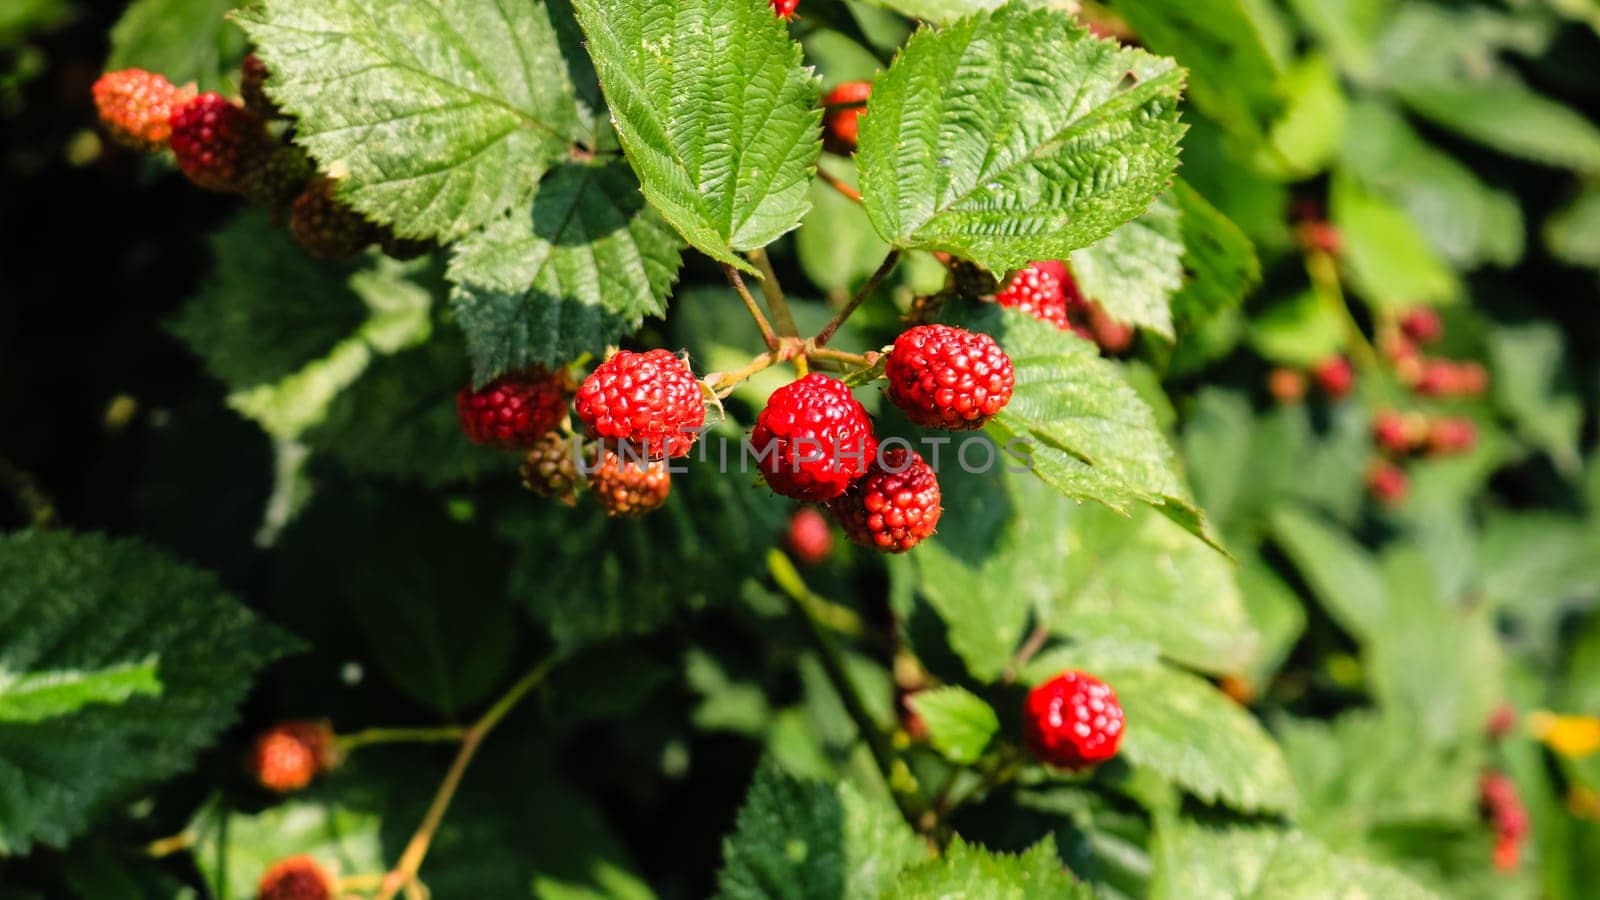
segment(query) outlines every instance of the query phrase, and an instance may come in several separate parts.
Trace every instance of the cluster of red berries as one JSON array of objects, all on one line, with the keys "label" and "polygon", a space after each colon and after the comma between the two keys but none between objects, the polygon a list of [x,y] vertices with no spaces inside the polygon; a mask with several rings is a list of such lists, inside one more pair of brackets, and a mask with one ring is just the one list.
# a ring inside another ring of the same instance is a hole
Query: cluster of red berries
[{"label": "cluster of red berries", "polygon": [[850,81],[839,84],[823,97],[824,110],[824,148],[840,155],[849,155],[858,146],[859,118],[865,113],[864,105],[870,96],[872,85],[867,81]]},{"label": "cluster of red berries", "polygon": [[1101,305],[1084,296],[1066,263],[1058,260],[1036,262],[1019,271],[995,295],[995,301],[1003,306],[1021,310],[1064,331],[1069,330],[1081,337],[1095,342],[1105,352],[1112,355],[1123,353],[1131,346],[1135,333],[1133,328],[1112,318]]},{"label": "cluster of red berries", "polygon": [[[773,392],[753,427],[751,440],[764,480],[775,492],[799,501],[825,504],[852,541],[889,553],[905,552],[934,533],[941,511],[941,495],[935,471],[910,447],[879,447],[871,419],[845,383],[820,373],[812,373]],[[920,325],[901,333],[890,350],[885,365],[888,398],[918,425],[961,431],[979,429],[1010,401],[1015,382],[1012,362],[990,336],[945,325]]]},{"label": "cluster of red berries", "polygon": [[338,895],[337,886],[332,876],[310,856],[299,855],[280,860],[269,868],[258,884],[257,900],[331,900]]},{"label": "cluster of red berries", "polygon": [[769,4],[778,18],[785,20],[789,20],[793,18],[799,4],[799,0],[769,0]]},{"label": "cluster of red berries", "polygon": [[258,58],[249,54],[241,65],[241,104],[214,92],[196,93],[192,88],[175,86],[161,75],[136,68],[104,73],[91,88],[103,128],[116,143],[150,154],[170,149],[180,170],[196,185],[210,191],[237,194],[270,211],[277,220],[287,219],[291,235],[315,258],[345,259],[376,243],[391,256],[408,259],[427,251],[429,243],[401,239],[388,229],[374,224],[334,197],[334,182],[317,175],[306,154],[287,142],[287,129],[272,124],[281,114],[263,92],[266,70]]},{"label": "cluster of red berries", "polygon": [[318,775],[331,769],[338,761],[333,732],[325,722],[303,721],[287,721],[274,726],[258,736],[254,744],[250,760],[250,771],[260,785],[276,793],[289,793],[303,789]]},{"label": "cluster of red berries", "polygon": [[1034,687],[1024,702],[1023,721],[1025,742],[1037,760],[1053,767],[1076,771],[1097,765],[1113,757],[1117,751],[1125,728],[1125,714],[1112,688],[1096,677],[1080,671],[1069,670]]},{"label": "cluster of red berries", "polygon": [[1493,862],[1496,868],[1504,872],[1514,871],[1519,865],[1521,847],[1530,830],[1531,821],[1513,782],[1506,775],[1496,772],[1486,772],[1480,781],[1480,799],[1482,807],[1494,829],[1496,837],[1493,853]]}]

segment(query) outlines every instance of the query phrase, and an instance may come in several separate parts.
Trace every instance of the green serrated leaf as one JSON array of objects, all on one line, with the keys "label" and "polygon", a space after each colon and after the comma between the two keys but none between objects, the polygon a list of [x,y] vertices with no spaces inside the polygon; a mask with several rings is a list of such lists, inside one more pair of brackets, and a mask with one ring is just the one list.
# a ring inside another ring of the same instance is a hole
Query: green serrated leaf
[{"label": "green serrated leaf", "polygon": [[1284,75],[1283,84],[1288,93],[1290,103],[1282,116],[1273,123],[1267,143],[1256,153],[1255,165],[1264,172],[1277,174],[1282,180],[1299,180],[1320,173],[1337,153],[1341,137],[1346,133],[1347,103],[1337,75],[1330,63],[1320,54],[1311,54],[1294,63]]},{"label": "green serrated leaf", "polygon": [[648,200],[693,246],[717,260],[753,272],[736,251],[761,248],[799,225],[807,207],[805,197],[820,150],[819,84],[802,65],[802,51],[766,3],[753,0],[575,0],[576,11],[624,149]]},{"label": "green serrated leaf", "polygon": [[911,698],[911,702],[927,728],[928,738],[933,747],[951,761],[959,765],[968,765],[976,761],[999,728],[999,721],[993,709],[983,700],[965,689],[955,686],[949,686],[919,692]]},{"label": "green serrated leaf", "polygon": [[1095,893],[1088,885],[1078,882],[1065,869],[1057,853],[1053,837],[1048,836],[1020,854],[993,853],[978,845],[969,843],[957,835],[943,855],[907,869],[883,896],[887,900],[1093,900]]},{"label": "green serrated leaf", "polygon": [[1548,454],[1559,470],[1574,478],[1582,466],[1578,444],[1583,418],[1582,405],[1578,398],[1562,384],[1565,351],[1563,333],[1554,323],[1533,322],[1527,324],[1497,328],[1489,336],[1489,346],[1494,375],[1493,390],[1496,403],[1508,413],[1521,435]]},{"label": "green serrated leaf", "polygon": [[1372,556],[1349,536],[1311,515],[1296,508],[1286,507],[1273,516],[1273,535],[1277,544],[1288,556],[1328,612],[1340,626],[1359,639],[1372,638],[1380,628],[1383,621],[1386,591],[1381,574]]},{"label": "green serrated leaf", "polygon": [[445,7],[428,4],[374,6],[359,0],[270,0],[238,15],[270,72],[268,92],[296,121],[295,138],[326,171],[340,178],[339,197],[404,237],[454,240],[512,210],[524,207],[545,168],[568,155],[573,144],[597,145],[592,119],[580,109],[582,66],[567,63],[581,53],[559,23],[568,15],[564,0],[535,1],[508,6],[495,0],[459,0]]},{"label": "green serrated leaf", "polygon": [[[672,494],[665,506],[638,521],[609,519],[597,503],[585,502],[572,510],[551,502],[528,504],[527,509],[500,517],[500,531],[520,552],[510,576],[510,595],[527,606],[534,618],[549,627],[557,643],[569,649],[602,639],[649,632],[674,618],[737,595],[740,578],[761,570],[765,553],[781,530],[786,508],[773,494],[753,488],[757,467],[739,454],[739,441],[728,440],[728,472],[720,472],[717,455],[701,461],[697,453],[672,463]],[[714,455],[722,443],[707,436],[698,445]],[[552,569],[551,558],[570,561]]]},{"label": "green serrated leaf", "polygon": [[735,823],[735,831],[723,841],[723,865],[718,874],[719,897],[731,900],[831,897],[859,900],[879,897],[901,869],[924,856],[924,846],[891,805],[868,800],[846,782],[837,786],[790,777],[769,763],[759,768]]},{"label": "green serrated leaf", "polygon": [[1199,677],[1154,661],[1139,662],[1116,644],[1071,646],[1042,655],[1022,674],[1031,682],[1042,681],[1069,667],[1089,672],[1112,686],[1124,710],[1128,723],[1118,755],[1136,766],[1148,768],[1205,801],[1222,803],[1244,811],[1287,812],[1296,804],[1295,787],[1280,749],[1251,714]]},{"label": "green serrated leaf", "polygon": [[162,74],[175,84],[195,83],[200,90],[229,91],[237,82],[237,67],[245,52],[245,36],[237,26],[228,21],[228,13],[237,5],[237,0],[140,0],[129,5],[111,32],[111,52],[106,64],[107,71],[135,67]]},{"label": "green serrated leaf", "polygon": [[1297,369],[1309,369],[1340,353],[1346,345],[1347,335],[1343,318],[1336,306],[1313,290],[1306,290],[1276,301],[1259,313],[1249,325],[1248,340],[1254,350],[1271,362]]},{"label": "green serrated leaf", "polygon": [[91,669],[75,669],[16,673],[0,668],[0,722],[35,722],[72,713],[89,704],[119,704],[136,695],[159,696],[162,690],[155,657]]},{"label": "green serrated leaf", "polygon": [[1512,265],[1522,256],[1524,223],[1515,197],[1484,184],[1471,170],[1451,156],[1429,144],[1394,109],[1372,100],[1354,105],[1344,137],[1343,161],[1362,183],[1395,198],[1422,233],[1432,250],[1456,265],[1470,267],[1485,263]]},{"label": "green serrated leaf", "polygon": [[1169,820],[1158,830],[1155,876],[1150,893],[1153,900],[1224,900],[1228,898],[1267,896],[1284,900],[1361,900],[1378,897],[1387,900],[1434,900],[1435,895],[1394,870],[1332,852],[1300,832],[1261,826],[1211,826],[1185,820]]},{"label": "green serrated leaf", "polygon": [[1160,197],[1148,212],[1118,228],[1091,246],[1070,253],[1072,275],[1085,296],[1098,303],[1117,321],[1150,329],[1170,339],[1174,338],[1170,298],[1183,282],[1182,258],[1185,248],[1181,235],[1181,214],[1175,203]]},{"label": "green serrated leaf", "polygon": [[1342,170],[1335,173],[1330,191],[1330,219],[1338,230],[1342,241],[1341,259],[1358,294],[1378,309],[1401,310],[1421,304],[1435,304],[1455,301],[1462,289],[1453,272],[1440,261],[1410,218],[1386,198],[1358,183],[1355,178]]},{"label": "green serrated leaf", "polygon": [[1278,67],[1266,45],[1254,14],[1242,0],[1138,0],[1114,4],[1117,12],[1125,18],[1142,43],[1153,52],[1172,56],[1189,71],[1189,96],[1197,108],[1235,133],[1249,138],[1261,136],[1282,106]]},{"label": "green serrated leaf", "polygon": [[1600,128],[1579,112],[1535,92],[1510,77],[1478,81],[1459,79],[1436,82],[1403,80],[1393,88],[1408,107],[1442,127],[1508,155],[1591,174],[1600,173]]},{"label": "green serrated leaf", "polygon": [[[870,0],[873,4],[898,13],[908,18],[939,24],[947,24],[967,16],[996,9],[1004,5],[1007,0]],[[1026,0],[1014,0],[1019,5],[1044,5]]]},{"label": "green serrated leaf", "polygon": [[1184,251],[1179,263],[1183,274],[1183,285],[1171,299],[1171,308],[1175,326],[1180,334],[1190,333],[1206,322],[1214,321],[1220,313],[1238,307],[1261,280],[1261,266],[1254,245],[1241,229],[1184,180],[1179,178],[1171,195],[1179,210],[1180,238]]},{"label": "green serrated leaf", "polygon": [[0,646],[11,686],[44,688],[44,679],[75,671],[95,674],[72,685],[58,679],[51,695],[35,694],[16,717],[0,716],[0,847],[5,854],[24,854],[36,841],[61,848],[96,816],[137,788],[188,769],[197,753],[230,723],[255,671],[295,646],[286,634],[261,622],[217,585],[216,579],[135,541],[53,532],[24,532],[0,536],[0,619],[6,623]]},{"label": "green serrated leaf", "polygon": [[451,303],[456,319],[466,334],[476,382],[484,382],[504,371],[536,364],[554,368],[586,352],[597,354],[620,337],[637,330],[645,315],[664,315],[667,294],[681,264],[679,237],[646,205],[626,164],[615,162],[561,164],[546,175],[534,197],[531,214],[516,214],[457,244],[447,276],[453,284]]},{"label": "green serrated leaf", "polygon": [[1600,268],[1600,185],[1591,185],[1582,191],[1568,203],[1546,220],[1543,233],[1546,246],[1557,258],[1574,265]]},{"label": "green serrated leaf", "polygon": [[885,74],[878,78],[861,124],[857,158],[865,207],[881,237],[900,248],[950,251],[998,272],[1022,267],[1035,259],[1059,259],[1110,234],[1123,223],[1144,213],[1156,195],[1171,184],[1181,129],[1176,106],[1184,75],[1172,61],[1091,37],[1064,14],[1012,5],[937,29],[924,28],[914,35]]},{"label": "green serrated leaf", "polygon": [[1012,400],[988,426],[988,433],[1011,454],[1013,447],[1028,455],[1033,473],[1068,497],[1093,500],[1126,514],[1136,502],[1152,505],[1202,539],[1215,543],[1176,471],[1173,454],[1148,407],[1126,381],[1116,364],[1100,357],[1095,345],[1018,311],[986,304],[953,311],[956,325],[993,335],[1012,359],[1017,381]]}]

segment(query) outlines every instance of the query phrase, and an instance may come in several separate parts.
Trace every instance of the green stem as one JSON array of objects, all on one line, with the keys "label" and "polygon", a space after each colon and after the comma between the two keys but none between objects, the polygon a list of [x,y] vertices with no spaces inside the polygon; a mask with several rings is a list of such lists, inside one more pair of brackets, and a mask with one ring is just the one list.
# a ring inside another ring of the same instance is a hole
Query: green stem
[{"label": "green stem", "polygon": [[341,755],[366,746],[393,743],[412,743],[455,742],[461,740],[467,730],[462,726],[438,726],[440,727],[396,728],[371,728],[336,737],[335,746]]},{"label": "green stem", "polygon": [[741,274],[734,266],[725,263],[721,265],[727,278],[746,306],[748,311],[756,323],[769,350],[775,350],[778,346],[778,338],[772,326],[747,288]]},{"label": "green stem", "polygon": [[1350,356],[1358,368],[1364,371],[1373,371],[1380,365],[1377,353],[1362,331],[1352,312],[1342,289],[1336,261],[1332,255],[1317,249],[1306,253],[1304,258],[1306,271],[1318,296],[1339,314],[1346,330]]},{"label": "green stem", "polygon": [[378,900],[391,900],[398,893],[412,884],[465,773],[481,744],[500,721],[530,692],[546,678],[556,662],[556,655],[551,655],[542,660],[505,692],[474,724],[463,731],[460,737],[461,746],[427,810],[421,823],[403,851],[398,863],[383,879],[377,894]]},{"label": "green stem", "polygon": [[814,347],[822,347],[831,339],[838,329],[875,290],[893,269],[900,259],[900,249],[892,248],[868,280],[847,304],[817,336],[813,341]]},{"label": "green stem", "polygon": [[776,548],[768,553],[769,570],[775,581],[791,598],[802,615],[826,674],[869,749],[900,811],[910,824],[917,825],[923,816],[922,804],[915,792],[906,790],[902,782],[910,774],[894,751],[888,735],[879,728],[868,712],[855,684],[850,678],[842,654],[822,620],[818,618],[813,596],[787,558]]},{"label": "green stem", "polygon": [[[757,248],[747,252],[748,257],[762,275],[760,286],[780,337],[799,337],[799,330],[770,260],[763,248]],[[793,359],[799,376],[804,377],[807,373],[807,364],[805,356],[798,356]]]}]

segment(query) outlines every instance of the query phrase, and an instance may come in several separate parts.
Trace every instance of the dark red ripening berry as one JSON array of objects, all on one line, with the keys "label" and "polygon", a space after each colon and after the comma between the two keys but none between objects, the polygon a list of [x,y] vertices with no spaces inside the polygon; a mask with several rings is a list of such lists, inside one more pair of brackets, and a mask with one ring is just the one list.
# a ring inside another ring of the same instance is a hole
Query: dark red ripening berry
[{"label": "dark red ripening berry", "polygon": [[1455,375],[1455,386],[1459,396],[1474,397],[1482,395],[1487,389],[1489,382],[1489,376],[1485,366],[1472,360],[1458,365]]},{"label": "dark red ripening berry", "polygon": [[1491,713],[1486,725],[1486,729],[1491,739],[1498,740],[1508,735],[1515,727],[1517,723],[1517,710],[1509,703],[1502,701]]},{"label": "dark red ripening berry", "polygon": [[1409,481],[1404,471],[1394,464],[1387,461],[1375,461],[1368,469],[1366,475],[1366,483],[1369,491],[1373,497],[1385,505],[1394,506],[1404,501],[1409,489]]},{"label": "dark red ripening berry", "polygon": [[595,497],[610,516],[620,518],[638,518],[662,506],[670,496],[671,478],[665,460],[643,461],[633,457],[625,458],[602,447],[598,464],[588,474],[589,485]]},{"label": "dark red ripening berry", "polygon": [[251,759],[251,772],[262,786],[277,793],[287,793],[303,789],[319,774],[325,771],[335,763],[334,737],[331,730],[325,723],[306,721],[287,721],[274,726],[258,736],[254,744]]},{"label": "dark red ripening berry", "polygon": [[1436,419],[1429,423],[1425,439],[1428,451],[1433,455],[1448,455],[1469,451],[1475,446],[1477,438],[1477,429],[1473,420],[1463,417],[1447,417]]},{"label": "dark red ripening berry", "polygon": [[1132,344],[1136,332],[1132,326],[1116,321],[1099,303],[1088,303],[1088,323],[1093,339],[1106,354],[1118,355],[1126,351]]},{"label": "dark red ripening berry", "polygon": [[1343,243],[1341,233],[1337,227],[1325,221],[1306,221],[1298,225],[1295,230],[1296,239],[1302,248],[1315,252],[1337,255],[1341,252]]},{"label": "dark red ripening berry", "polygon": [[171,118],[174,111],[194,99],[195,93],[191,90],[174,86],[163,76],[140,69],[131,68],[102,74],[92,87],[92,93],[101,122],[109,136],[119,144],[152,154],[167,147],[172,132]]},{"label": "dark red ripening berry", "polygon": [[1451,396],[1457,392],[1456,366],[1452,361],[1441,359],[1432,359],[1424,361],[1420,376],[1415,385],[1416,392],[1425,396]]},{"label": "dark red ripening berry", "polygon": [[334,183],[329,179],[318,177],[308,182],[291,206],[289,229],[292,236],[308,254],[316,258],[333,260],[346,259],[360,252],[376,239],[376,230],[372,223],[334,195]]},{"label": "dark red ripening berry", "polygon": [[281,112],[266,94],[264,86],[269,72],[265,65],[253,52],[242,58],[240,69],[240,90],[241,98],[246,108],[265,118],[277,118]]},{"label": "dark red ripening berry", "polygon": [[1276,367],[1268,374],[1267,385],[1269,394],[1281,405],[1291,405],[1302,401],[1308,389],[1307,380],[1303,372],[1284,367]]},{"label": "dark red ripening berry", "polygon": [[302,855],[283,859],[271,866],[258,884],[258,900],[332,900],[336,895],[336,886],[332,877],[310,856]]},{"label": "dark red ripening berry", "polygon": [[796,509],[789,519],[786,536],[786,544],[796,560],[805,565],[818,565],[826,561],[832,552],[833,534],[827,520],[817,509],[808,506]]},{"label": "dark red ripening berry", "polygon": [[1431,307],[1417,307],[1402,314],[1399,320],[1401,331],[1409,338],[1419,344],[1425,345],[1435,343],[1443,334],[1443,324],[1439,313]]},{"label": "dark red ripening berry", "polygon": [[830,150],[846,155],[858,145],[859,121],[872,88],[871,81],[851,81],[839,84],[822,99],[827,109],[824,115],[825,142]]},{"label": "dark red ripening berry", "polygon": [[304,190],[315,171],[309,159],[302,150],[291,145],[281,145],[264,153],[254,160],[241,177],[240,192],[253,203],[266,208],[276,210],[293,202]]},{"label": "dark red ripening berry", "polygon": [[577,394],[577,412],[591,438],[599,439],[614,447],[626,445],[650,459],[688,455],[705,421],[705,403],[702,388],[683,359],[662,348],[642,353],[621,350],[597,367],[583,382]]},{"label": "dark red ripening berry", "polygon": [[787,20],[792,19],[796,12],[800,0],[769,0],[769,4],[777,16],[782,19]]},{"label": "dark red ripening berry", "polygon": [[1067,299],[1060,279],[1037,262],[1018,272],[994,297],[1001,306],[1019,309],[1062,330],[1069,328]]},{"label": "dark red ripening berry", "polygon": [[243,175],[273,147],[260,117],[214,92],[202,94],[176,109],[170,117],[171,132],[169,142],[181,170],[198,186],[207,190],[234,192],[241,190]]},{"label": "dark red ripening berry", "polygon": [[933,534],[941,514],[941,495],[935,472],[918,454],[903,447],[895,446],[883,450],[864,475],[829,503],[829,508],[847,535],[856,543],[885,553],[903,553]]},{"label": "dark red ripening berry", "polygon": [[751,445],[766,484],[777,493],[799,501],[818,502],[838,496],[865,471],[877,452],[878,447],[869,416],[844,383],[815,371],[772,392],[751,433]]},{"label": "dark red ripening berry", "polygon": [[1393,410],[1383,410],[1375,414],[1372,427],[1374,443],[1384,452],[1394,456],[1403,456],[1414,450],[1427,438],[1427,422],[1420,417]]},{"label": "dark red ripening berry", "polygon": [[1101,763],[1115,756],[1124,730],[1124,713],[1113,690],[1101,680],[1081,671],[1069,670],[1033,688],[1025,702],[1023,720],[1025,741],[1035,757],[1042,763],[1067,770],[1081,770]]},{"label": "dark red ripening berry", "polygon": [[539,367],[528,370],[506,373],[478,389],[462,388],[457,394],[457,412],[464,431],[473,443],[508,449],[530,448],[558,426],[567,413],[569,385],[564,372],[551,373]]},{"label": "dark red ripening berry", "polygon": [[980,428],[1011,400],[1015,378],[1012,362],[991,336],[941,324],[916,326],[902,333],[896,340],[885,363],[889,397],[915,424],[951,430],[974,430]]},{"label": "dark red ripening berry", "polygon": [[1320,389],[1331,398],[1338,399],[1347,396],[1354,387],[1355,373],[1348,359],[1342,356],[1336,356],[1323,361],[1314,368],[1312,374]]},{"label": "dark red ripening berry", "polygon": [[523,486],[534,494],[554,499],[568,506],[575,506],[578,475],[576,454],[578,450],[574,440],[557,430],[551,430],[537,440],[529,450],[519,468],[519,473]]}]

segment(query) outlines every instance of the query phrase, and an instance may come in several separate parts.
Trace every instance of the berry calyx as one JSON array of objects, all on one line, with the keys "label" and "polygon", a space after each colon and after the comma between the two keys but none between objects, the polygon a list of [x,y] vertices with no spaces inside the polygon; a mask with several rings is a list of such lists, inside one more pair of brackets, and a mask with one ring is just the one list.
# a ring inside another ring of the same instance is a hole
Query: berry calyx
[{"label": "berry calyx", "polygon": [[474,443],[508,449],[530,448],[558,426],[567,413],[568,385],[563,373],[552,373],[535,367],[529,370],[506,373],[478,389],[462,388],[457,394],[457,412],[464,431]]},{"label": "berry calyx", "polygon": [[329,769],[335,762],[334,735],[326,723],[306,721],[287,721],[274,726],[258,736],[254,744],[251,759],[251,772],[262,786],[277,793],[287,793],[303,789],[319,774]]},{"label": "berry calyx", "polygon": [[609,516],[621,518],[637,518],[662,506],[670,496],[671,480],[665,460],[642,461],[636,458],[625,458],[603,448],[598,463],[588,474],[590,488]]},{"label": "berry calyx", "polygon": [[334,183],[329,179],[318,177],[311,180],[294,200],[290,210],[289,229],[294,239],[313,257],[332,260],[347,259],[371,244],[376,236],[374,226],[356,211],[334,197]]},{"label": "berry calyx", "polygon": [[578,392],[576,408],[589,436],[614,447],[625,445],[648,458],[681,457],[689,453],[706,418],[701,386],[684,360],[663,348],[642,353],[619,351],[599,366],[584,380]]},{"label": "berry calyx", "polygon": [[530,448],[518,470],[524,488],[537,495],[551,498],[568,506],[575,506],[578,477],[575,441],[557,430],[553,430],[540,437]]},{"label": "berry calyx", "polygon": [[917,326],[902,333],[895,341],[886,363],[889,398],[917,425],[954,430],[978,430],[1010,401],[1016,379],[1011,360],[989,335],[938,324]]},{"label": "berry calyx", "polygon": [[782,19],[788,20],[793,18],[799,4],[799,0],[769,0],[769,4],[777,16]]},{"label": "berry calyx", "polygon": [[136,150],[153,153],[166,147],[172,133],[171,118],[174,111],[195,98],[194,91],[176,87],[162,75],[135,68],[101,74],[91,89],[100,120],[109,136],[118,143]]},{"label": "berry calyx", "polygon": [[336,893],[336,886],[332,877],[310,856],[302,855],[283,859],[272,865],[264,875],[258,885],[258,900],[332,900]]},{"label": "berry calyx", "polygon": [[1438,312],[1430,307],[1419,307],[1409,310],[1400,316],[1399,325],[1404,335],[1419,344],[1431,344],[1439,339],[1443,332],[1443,322]]},{"label": "berry calyx", "polygon": [[864,106],[871,92],[871,81],[851,81],[839,84],[822,99],[827,109],[824,115],[825,142],[830,150],[847,154],[858,145],[859,118],[865,111]]},{"label": "berry calyx", "polygon": [[1332,398],[1337,399],[1347,396],[1354,387],[1355,372],[1348,359],[1342,356],[1334,356],[1317,365],[1312,372],[1313,377],[1322,391]]},{"label": "berry calyx", "polygon": [[826,518],[816,509],[808,506],[796,510],[789,519],[786,536],[786,544],[796,560],[805,565],[818,565],[826,561],[832,552],[833,534]]},{"label": "berry calyx", "polygon": [[1019,309],[1062,330],[1070,328],[1067,314],[1068,308],[1067,299],[1060,279],[1037,262],[1020,271],[995,295],[995,299],[1001,306]]},{"label": "berry calyx", "polygon": [[231,192],[240,190],[243,176],[271,147],[262,119],[254,113],[234,104],[219,94],[208,91],[171,112],[169,144],[180,168],[197,186],[208,190]]},{"label": "berry calyx", "polygon": [[1125,717],[1114,691],[1101,680],[1081,671],[1069,670],[1033,688],[1024,704],[1024,738],[1034,757],[1047,765],[1069,770],[1081,770],[1101,763],[1115,756],[1124,731]]},{"label": "berry calyx", "polygon": [[830,503],[829,508],[848,536],[858,544],[888,553],[903,553],[933,534],[942,511],[940,490],[934,470],[914,451],[896,446],[884,450],[864,475]]},{"label": "berry calyx", "polygon": [[756,420],[750,440],[763,476],[771,490],[793,499],[814,502],[828,500],[841,495],[853,481],[865,473],[878,451],[870,417],[844,383],[815,371],[774,391]]},{"label": "berry calyx", "polygon": [[1409,489],[1409,481],[1404,471],[1393,463],[1381,460],[1373,463],[1368,469],[1365,477],[1367,488],[1372,496],[1385,505],[1394,506],[1404,501]]}]

